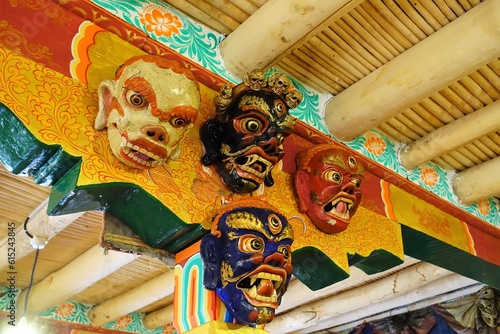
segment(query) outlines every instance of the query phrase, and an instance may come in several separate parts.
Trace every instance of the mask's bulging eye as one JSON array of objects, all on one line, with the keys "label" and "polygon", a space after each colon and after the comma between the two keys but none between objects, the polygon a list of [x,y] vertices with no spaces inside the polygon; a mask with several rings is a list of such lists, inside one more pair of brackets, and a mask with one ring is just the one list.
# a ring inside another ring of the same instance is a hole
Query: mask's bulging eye
[{"label": "mask's bulging eye", "polygon": [[145,97],[142,95],[131,90],[128,90],[125,96],[128,103],[132,106],[136,108],[141,108],[145,107],[149,104],[148,103]]},{"label": "mask's bulging eye", "polygon": [[184,127],[185,125],[189,124],[189,121],[184,118],[180,117],[172,117],[169,121],[172,126],[178,128]]},{"label": "mask's bulging eye", "polygon": [[283,142],[285,138],[285,135],[281,133],[280,133],[276,135],[276,137],[278,140],[278,145],[281,145]]},{"label": "mask's bulging eye", "polygon": [[281,245],[278,250],[279,252],[283,254],[284,259],[286,260],[290,259],[291,255],[290,246],[286,245]]},{"label": "mask's bulging eye", "polygon": [[250,133],[256,133],[261,132],[262,128],[262,124],[260,120],[253,118],[247,118],[242,120],[243,124],[243,129]]},{"label": "mask's bulging eye", "polygon": [[355,158],[351,156],[350,157],[349,155],[348,160],[349,167],[353,168],[357,166],[357,162]]},{"label": "mask's bulging eye", "polygon": [[325,179],[339,184],[342,182],[342,174],[335,170],[327,170],[323,175]]},{"label": "mask's bulging eye", "polygon": [[268,217],[268,223],[269,229],[273,235],[275,235],[281,232],[282,228],[282,223],[280,219],[277,215],[273,214],[270,214]]},{"label": "mask's bulging eye", "polygon": [[352,179],[352,181],[355,185],[358,189],[359,188],[361,184],[361,180],[359,179]]},{"label": "mask's bulging eye", "polygon": [[238,244],[238,248],[242,251],[248,253],[259,253],[263,251],[264,247],[264,241],[260,238],[253,235],[245,235],[240,237]]}]

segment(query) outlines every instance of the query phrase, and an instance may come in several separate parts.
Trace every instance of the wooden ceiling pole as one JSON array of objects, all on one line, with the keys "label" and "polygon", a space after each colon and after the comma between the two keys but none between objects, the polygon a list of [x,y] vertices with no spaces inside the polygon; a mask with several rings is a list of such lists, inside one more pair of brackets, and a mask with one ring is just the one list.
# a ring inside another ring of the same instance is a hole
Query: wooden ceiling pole
[{"label": "wooden ceiling pole", "polygon": [[[434,131],[418,140],[410,144],[401,151],[400,158],[402,165],[409,170],[468,143],[474,140],[500,129],[500,99],[489,105],[473,113],[467,115]],[[497,192],[500,193],[500,187]],[[470,130],[472,125],[473,131]]]},{"label": "wooden ceiling pole", "polygon": [[500,156],[491,160],[487,161],[456,174],[452,179],[452,187],[460,202],[466,206],[486,198],[495,197],[500,197]]},{"label": "wooden ceiling pole", "polygon": [[[365,285],[356,289],[352,289],[333,296],[329,298],[305,305],[285,314],[276,316],[265,328],[271,333],[286,333],[295,331],[344,313],[351,312],[360,308],[366,307],[370,304],[375,304],[412,291],[418,291],[423,286],[440,278],[450,276],[451,272],[428,263],[422,262],[377,281]],[[408,303],[403,300],[403,304]]]},{"label": "wooden ceiling pole", "polygon": [[394,272],[397,272],[414,265],[421,261],[407,256],[403,263],[380,273],[372,274],[369,276],[360,269],[353,266],[350,267],[349,277],[340,284],[333,284],[324,288],[312,292],[308,287],[297,279],[291,281],[279,307],[277,310],[276,314],[280,314],[311,302],[313,300],[317,300],[327,298],[350,288],[363,285],[366,280],[375,280],[386,276]]},{"label": "wooden ceiling pole", "polygon": [[146,329],[153,329],[173,322],[173,304],[172,304],[165,307],[147,314],[143,317],[143,324]]},{"label": "wooden ceiling pole", "polygon": [[223,40],[220,44],[220,52],[227,70],[232,74],[240,78],[246,73],[254,69],[265,69],[290,49],[295,49],[300,42],[305,40],[304,37],[321,28],[330,22],[340,17],[359,4],[363,0],[347,0],[327,1],[305,0],[278,0],[267,2]]},{"label": "wooden ceiling pole", "polygon": [[[355,310],[341,314],[332,318],[321,321],[309,327],[303,331],[294,331],[295,334],[316,332],[326,328],[330,329],[346,323],[352,323],[360,319],[365,320],[377,314],[382,310],[387,310],[386,317],[417,309],[420,309],[438,303],[461,297],[478,291],[483,285],[469,278],[452,273],[452,274],[429,283],[415,290],[394,297],[371,305],[361,305]],[[398,312],[392,312],[399,308]]]},{"label": "wooden ceiling pole", "polygon": [[96,326],[100,326],[109,322],[117,319],[122,316],[140,309],[165,297],[173,295],[174,291],[174,270],[162,274],[127,292],[105,301],[89,310],[88,317],[92,324]]},{"label": "wooden ceiling pole", "polygon": [[[105,252],[99,245],[95,245],[62,268],[46,277],[32,287],[29,297],[27,311],[30,314],[38,314],[48,308],[52,307],[61,303],[84,290],[103,278],[130,262],[137,258],[137,255],[126,253],[111,251]],[[22,311],[24,308],[27,289],[24,289],[18,298],[18,311]]]},{"label": "wooden ceiling pole", "polygon": [[[58,216],[48,216],[47,213],[48,198],[40,204],[29,216],[29,220],[26,225],[28,232],[34,236],[43,236],[48,241],[81,216],[83,212],[73,214]],[[16,262],[35,251],[35,248],[30,244],[31,238],[25,233],[23,224],[16,229]],[[8,237],[7,235],[3,240],[0,241],[0,271],[6,271],[7,265]]]},{"label": "wooden ceiling pole", "polygon": [[500,54],[500,1],[487,0],[469,11],[376,70],[333,98],[326,106],[325,121],[330,133],[340,140],[348,141],[372,129],[441,89],[474,71],[497,58]]}]

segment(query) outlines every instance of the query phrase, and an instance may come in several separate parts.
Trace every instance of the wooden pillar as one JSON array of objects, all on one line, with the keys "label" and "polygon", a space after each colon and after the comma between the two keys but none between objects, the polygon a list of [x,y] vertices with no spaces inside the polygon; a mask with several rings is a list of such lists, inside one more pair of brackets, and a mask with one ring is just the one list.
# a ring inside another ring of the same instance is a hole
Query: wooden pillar
[{"label": "wooden pillar", "polygon": [[462,204],[467,205],[472,204],[486,198],[495,197],[500,196],[500,156],[470,168],[455,175],[452,180],[452,185],[454,193]]},{"label": "wooden pillar", "polygon": [[117,319],[122,316],[140,309],[163,298],[173,294],[174,286],[174,273],[171,271],[160,275],[135,288],[108,300],[96,306],[89,310],[88,315],[89,319],[93,325],[100,326],[109,322]]},{"label": "wooden pillar", "polygon": [[330,132],[339,140],[348,141],[372,129],[441,89],[474,71],[497,58],[500,53],[500,0],[487,0],[472,9],[359,81],[332,99],[326,106],[325,121]]},{"label": "wooden pillar", "polygon": [[[32,287],[29,297],[27,310],[29,314],[38,314],[48,308],[53,307],[79,293],[113,272],[137,258],[137,256],[132,254],[112,251],[107,252],[98,245],[95,245],[68,264],[62,268],[46,277]],[[27,288],[18,296],[18,310],[24,310],[25,299]]]},{"label": "wooden pillar", "polygon": [[[29,233],[34,236],[45,237],[48,241],[81,216],[83,212],[66,215],[56,216],[47,216],[47,209],[48,199],[40,204],[29,216],[29,220],[26,225]],[[16,231],[16,260],[19,261],[36,250],[30,243],[31,239],[24,231],[23,225],[20,225]],[[2,240],[0,242],[0,271],[7,271],[7,252],[10,244],[7,241],[8,235]]]},{"label": "wooden pillar", "polygon": [[[475,112],[465,116],[434,131],[409,145],[402,151],[400,156],[402,165],[407,169],[411,169],[468,143],[472,141],[496,131],[500,126],[500,100],[498,100]],[[470,131],[472,123],[474,130]],[[500,193],[500,187],[497,193]]]},{"label": "wooden pillar", "polygon": [[268,334],[261,324],[255,328],[243,325],[233,324],[233,318],[215,292],[204,288],[203,283],[203,266],[201,256],[199,250],[200,242],[199,242],[176,254],[175,280],[174,303],[174,326],[179,334],[185,333],[192,334],[220,334],[224,333],[253,334]]},{"label": "wooden pillar", "polygon": [[220,52],[228,71],[234,75],[241,78],[243,74],[257,68],[264,69],[274,63],[289,50],[299,45],[317,30],[322,28],[331,22],[339,18],[360,3],[363,0],[343,0],[327,1],[305,0],[278,0],[267,2],[223,40],[220,45]]}]

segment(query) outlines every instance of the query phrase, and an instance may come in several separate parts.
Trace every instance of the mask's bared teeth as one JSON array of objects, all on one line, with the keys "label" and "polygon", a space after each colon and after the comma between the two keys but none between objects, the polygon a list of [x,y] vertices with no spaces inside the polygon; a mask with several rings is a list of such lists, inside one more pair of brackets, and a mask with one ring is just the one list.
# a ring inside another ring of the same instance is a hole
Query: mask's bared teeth
[{"label": "mask's bared teeth", "polygon": [[258,295],[257,292],[257,288],[254,284],[250,290],[248,290],[248,294],[251,298],[256,299]]},{"label": "mask's bared teeth", "polygon": [[255,276],[251,276],[250,279],[250,286],[253,286],[255,283],[257,279],[257,277]]}]

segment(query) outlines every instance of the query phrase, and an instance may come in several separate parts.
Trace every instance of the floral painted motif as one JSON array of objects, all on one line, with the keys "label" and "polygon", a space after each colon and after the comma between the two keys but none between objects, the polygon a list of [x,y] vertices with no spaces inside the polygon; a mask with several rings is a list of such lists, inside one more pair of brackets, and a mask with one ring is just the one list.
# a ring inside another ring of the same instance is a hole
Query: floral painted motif
[{"label": "floral painted motif", "polygon": [[490,202],[486,199],[484,200],[482,200],[477,203],[478,209],[478,210],[482,215],[487,216],[490,211]]},{"label": "floral painted motif", "polygon": [[439,177],[435,169],[429,166],[424,166],[420,171],[420,177],[423,182],[429,187],[433,187],[438,183]]},{"label": "floral painted motif", "polygon": [[369,152],[376,156],[379,156],[385,151],[386,147],[384,140],[378,135],[374,133],[368,133],[366,137],[366,141],[364,145]]},{"label": "floral painted motif", "polygon": [[119,329],[123,329],[127,328],[127,327],[132,321],[132,319],[130,315],[127,315],[123,316],[118,319],[117,319],[115,327]]},{"label": "floral painted motif", "polygon": [[177,333],[174,326],[172,325],[174,324],[168,324],[164,326],[163,325],[163,329],[162,334],[172,334]]},{"label": "floral painted motif", "polygon": [[432,229],[436,234],[440,234],[448,238],[452,238],[452,233],[450,229],[450,224],[447,219],[437,219],[433,213],[428,211],[423,211],[419,209],[414,205],[411,210],[416,214],[420,216],[418,221],[423,227]]},{"label": "floral painted motif", "polygon": [[164,10],[163,8],[155,6],[147,6],[144,10],[144,12],[140,14],[140,21],[145,27],[148,32],[153,33],[158,36],[162,36],[169,37],[173,34],[178,34],[182,24],[177,16],[171,13]]},{"label": "floral painted motif", "polygon": [[57,315],[62,318],[66,318],[70,316],[73,312],[75,308],[76,307],[72,304],[67,302],[58,306],[55,312],[56,314]]}]

